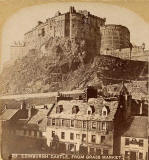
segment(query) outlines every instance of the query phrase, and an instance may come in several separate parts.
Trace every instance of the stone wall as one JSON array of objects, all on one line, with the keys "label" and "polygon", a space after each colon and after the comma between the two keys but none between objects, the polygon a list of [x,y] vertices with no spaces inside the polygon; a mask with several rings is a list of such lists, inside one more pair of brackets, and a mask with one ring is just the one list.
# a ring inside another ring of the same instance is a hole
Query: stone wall
[{"label": "stone wall", "polygon": [[106,25],[102,27],[101,28],[101,51],[107,49],[115,49],[113,50],[117,49],[128,48],[130,44],[130,34],[129,30],[125,27],[120,25],[116,25],[110,24],[111,25]]},{"label": "stone wall", "polygon": [[148,61],[149,57],[149,50],[144,50],[140,45],[139,47],[135,47],[131,49],[130,48],[118,49],[114,50],[110,49],[111,50],[106,50],[106,49],[101,51],[101,55],[108,55],[116,57],[123,59],[139,60],[142,61]]},{"label": "stone wall", "polygon": [[11,45],[10,48],[11,56],[10,60],[11,58],[11,62],[13,62],[17,59],[20,59],[25,56],[26,50],[25,52],[26,49],[24,45]]},{"label": "stone wall", "polygon": [[[75,7],[70,7],[70,12],[64,13],[66,14],[57,13],[56,16],[48,19],[44,23],[39,21],[37,26],[32,29],[32,30],[28,32],[24,35],[24,39],[26,47],[26,48],[31,49],[39,48],[43,43],[51,37],[61,37],[78,38],[85,39],[93,41],[94,39],[95,44],[98,45],[100,44],[100,26],[104,25],[105,23],[105,19],[100,18],[90,14],[90,13],[86,11],[76,12],[77,11],[73,8]],[[95,43],[98,42],[97,44]]]}]

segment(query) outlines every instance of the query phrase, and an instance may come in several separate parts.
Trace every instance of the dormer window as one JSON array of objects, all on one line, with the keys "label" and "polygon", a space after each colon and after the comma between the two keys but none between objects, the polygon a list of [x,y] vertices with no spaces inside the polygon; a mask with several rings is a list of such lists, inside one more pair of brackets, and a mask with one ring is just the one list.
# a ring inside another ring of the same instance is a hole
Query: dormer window
[{"label": "dormer window", "polygon": [[77,114],[79,111],[79,107],[76,105],[74,105],[72,109],[72,114]]},{"label": "dormer window", "polygon": [[91,113],[90,109],[88,112],[88,115],[92,114]]},{"label": "dormer window", "polygon": [[94,113],[95,111],[95,107],[92,105],[91,104],[87,111],[88,115],[90,115]]},{"label": "dormer window", "polygon": [[63,110],[63,105],[58,105],[56,108],[56,113],[61,113]]},{"label": "dormer window", "polygon": [[108,113],[110,112],[110,110],[108,106],[104,106],[102,109],[102,115],[103,117],[107,117]]},{"label": "dormer window", "polygon": [[103,111],[103,116],[107,116],[107,111]]}]

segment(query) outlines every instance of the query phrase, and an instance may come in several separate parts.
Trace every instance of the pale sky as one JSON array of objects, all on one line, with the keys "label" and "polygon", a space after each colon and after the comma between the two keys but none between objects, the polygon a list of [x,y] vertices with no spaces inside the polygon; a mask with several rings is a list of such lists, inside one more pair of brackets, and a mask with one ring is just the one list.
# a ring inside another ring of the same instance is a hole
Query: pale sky
[{"label": "pale sky", "polygon": [[39,20],[44,21],[48,18],[49,18],[54,16],[56,11],[58,10],[62,13],[68,12],[70,6],[74,6],[76,10],[86,10],[90,11],[90,13],[100,17],[102,18],[106,18],[106,24],[120,24],[126,26],[130,30],[131,42],[136,44],[137,45],[142,45],[143,41],[146,45],[146,49],[148,49],[149,47],[149,23],[146,23],[140,16],[133,12],[127,9],[112,5],[101,3],[90,3],[84,2],[80,3],[72,2],[67,2],[63,3],[52,3],[41,5],[30,7],[29,7],[22,9],[8,19],[3,28],[2,41],[2,63],[10,59],[10,52],[9,47],[12,42],[17,41],[23,41],[24,35],[24,34],[35,26],[36,26]]}]

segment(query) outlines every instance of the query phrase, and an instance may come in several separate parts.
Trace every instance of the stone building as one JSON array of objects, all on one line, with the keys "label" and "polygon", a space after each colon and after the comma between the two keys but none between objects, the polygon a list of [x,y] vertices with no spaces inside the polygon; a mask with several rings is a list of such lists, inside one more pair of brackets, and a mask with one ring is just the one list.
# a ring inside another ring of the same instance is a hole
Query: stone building
[{"label": "stone building", "polygon": [[121,25],[109,24],[110,25],[105,25],[101,27],[100,32],[101,30],[101,51],[105,50],[109,50],[113,49],[112,50],[125,48],[129,48],[130,44],[130,33],[128,29],[129,28],[125,28],[127,27]]},{"label": "stone building", "polygon": [[107,49],[109,48],[101,50],[100,54],[104,55],[108,55],[116,57],[123,59],[137,60],[142,61],[148,61],[149,54],[149,50],[145,50],[143,46],[143,43],[142,46],[133,46],[128,48],[128,46],[125,48],[113,49],[111,48]]},{"label": "stone building", "polygon": [[10,54],[11,52],[10,56],[12,56],[10,58],[13,63],[16,59],[20,59],[25,56],[26,52],[25,44],[20,42],[14,42],[10,47]]},{"label": "stone building", "polygon": [[84,154],[104,154],[108,155],[109,154],[113,154],[113,123],[114,113],[116,112],[117,106],[117,102],[115,102],[107,104],[107,106],[103,104],[103,99],[98,100],[90,99],[88,103],[84,103],[81,101],[74,101],[76,100],[70,101],[62,101],[64,100],[59,101],[51,113],[51,114],[48,119],[47,133],[47,142],[51,149],[55,148],[54,139],[57,138],[58,144],[58,148],[56,148],[58,152],[65,153],[76,153],[78,152]]},{"label": "stone building", "polygon": [[100,38],[100,26],[103,26],[105,23],[105,18],[100,18],[89,13],[91,12],[85,11],[79,11],[77,12],[74,7],[70,7],[70,8],[69,12],[62,14],[58,11],[58,13],[57,11],[54,17],[46,19],[46,22],[43,22],[39,21],[37,26],[35,27],[30,31],[26,33],[25,32],[24,38],[25,44],[28,49],[38,48],[42,46],[43,43],[51,37],[67,37],[71,39],[76,38],[85,39],[89,41],[95,41],[95,44],[97,41],[97,45],[96,43],[95,46],[98,45]]},{"label": "stone building", "polygon": [[13,62],[17,59],[21,58],[27,54],[30,50],[35,49],[40,49],[44,48],[45,43],[51,38],[62,38],[60,39],[67,38],[71,40],[71,41],[75,39],[82,39],[86,41],[89,46],[88,46],[91,50],[95,49],[96,54],[100,54],[109,55],[125,59],[130,59],[130,57],[135,60],[145,60],[148,56],[148,51],[145,51],[145,44],[140,48],[131,46],[133,45],[130,42],[130,33],[128,28],[124,26],[115,24],[105,24],[106,20],[105,18],[101,18],[97,16],[93,15],[87,10],[82,10],[76,11],[72,5],[67,13],[62,13],[57,11],[54,17],[46,19],[45,22],[38,21],[38,24],[28,32],[24,34],[24,45],[18,43],[10,47],[11,49],[11,58]]},{"label": "stone building", "polygon": [[[121,153],[125,158],[125,160],[148,160],[148,135],[147,131],[148,119],[146,116],[134,116],[129,128],[122,134],[121,139]],[[129,127],[129,124],[128,125]]]},{"label": "stone building", "polygon": [[44,137],[44,133],[46,130],[47,122],[47,118],[46,118],[50,113],[53,104],[42,105],[28,108],[25,102],[23,102],[19,109],[13,109],[7,108],[0,117],[0,119],[2,127],[2,140],[1,145],[2,149],[1,154],[3,159],[7,159],[10,154],[15,153],[25,153],[23,152],[30,153],[34,153],[45,152],[46,154],[46,145],[47,147],[46,137]]},{"label": "stone building", "polygon": [[[88,94],[92,90],[86,92],[86,99],[82,96],[83,100],[63,100],[62,98],[58,98],[58,100],[56,104],[48,118],[47,129],[46,134],[47,140],[47,144],[53,152],[64,153],[76,153],[98,155],[102,154],[105,155],[112,155],[118,152],[114,150],[121,150],[116,147],[114,148],[116,142],[115,142],[117,134],[120,125],[123,124],[130,115],[129,102],[132,99],[126,99],[126,94],[123,87],[121,89],[120,100],[111,100],[105,101],[102,97],[98,97],[94,94]],[[90,97],[89,95],[94,95],[94,97]]]}]

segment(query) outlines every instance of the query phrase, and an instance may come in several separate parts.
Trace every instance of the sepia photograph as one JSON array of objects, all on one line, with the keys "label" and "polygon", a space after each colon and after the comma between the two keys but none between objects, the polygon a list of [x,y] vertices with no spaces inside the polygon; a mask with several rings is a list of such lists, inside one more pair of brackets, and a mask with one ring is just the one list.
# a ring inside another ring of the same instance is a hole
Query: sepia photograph
[{"label": "sepia photograph", "polygon": [[[149,16],[145,17],[149,3],[137,2],[112,3],[110,0],[93,2],[89,1],[61,1],[23,0],[0,0],[0,35],[0,160],[109,160],[149,160],[149,89]],[[138,13],[130,9],[129,6],[136,9]]]}]

